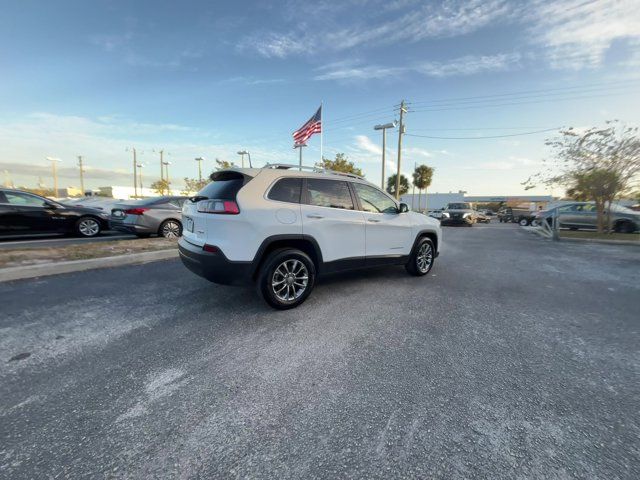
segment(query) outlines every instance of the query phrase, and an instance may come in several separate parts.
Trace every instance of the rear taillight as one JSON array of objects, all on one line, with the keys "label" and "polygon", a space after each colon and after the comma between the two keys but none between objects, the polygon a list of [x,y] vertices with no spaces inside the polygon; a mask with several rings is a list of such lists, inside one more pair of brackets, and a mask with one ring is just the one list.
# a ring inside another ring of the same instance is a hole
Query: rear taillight
[{"label": "rear taillight", "polygon": [[197,211],[201,213],[222,214],[233,214],[231,215],[239,214],[239,208],[236,202],[228,200],[202,200],[197,203]]},{"label": "rear taillight", "polygon": [[146,208],[131,208],[133,209],[128,209],[124,211],[125,214],[132,215],[143,215],[144,212],[150,209]]}]

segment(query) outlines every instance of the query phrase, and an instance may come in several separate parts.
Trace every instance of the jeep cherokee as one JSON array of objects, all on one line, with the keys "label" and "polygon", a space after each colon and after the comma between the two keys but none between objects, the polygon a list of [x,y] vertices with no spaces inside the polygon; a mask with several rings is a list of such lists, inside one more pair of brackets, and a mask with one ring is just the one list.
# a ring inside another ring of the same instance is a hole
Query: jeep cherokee
[{"label": "jeep cherokee", "polygon": [[319,275],[350,269],[383,265],[403,265],[411,275],[424,276],[430,271],[440,249],[441,229],[437,220],[414,212],[359,176],[320,169],[278,164],[257,168],[233,168],[214,172],[210,177],[212,181],[195,196],[185,202],[183,208],[183,236],[179,242],[180,257],[187,268],[212,282],[229,285],[255,281],[258,291],[267,303],[276,309],[287,309],[299,305],[309,296]]}]

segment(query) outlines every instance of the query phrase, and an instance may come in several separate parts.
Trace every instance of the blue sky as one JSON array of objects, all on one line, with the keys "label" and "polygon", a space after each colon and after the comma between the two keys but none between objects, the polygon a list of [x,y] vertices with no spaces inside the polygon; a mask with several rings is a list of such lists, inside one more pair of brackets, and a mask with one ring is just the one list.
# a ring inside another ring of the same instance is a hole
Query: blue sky
[{"label": "blue sky", "polygon": [[[495,138],[476,138],[533,132],[563,126],[588,127],[616,117],[636,126],[640,121],[640,10],[634,0],[505,1],[501,0],[428,2],[408,0],[355,0],[303,2],[253,2],[71,1],[38,1],[5,2],[0,20],[0,166],[16,183],[34,185],[39,174],[51,184],[46,156],[59,157],[62,185],[77,185],[76,155],[85,156],[88,186],[130,183],[130,147],[137,147],[148,183],[159,176],[157,150],[168,151],[172,178],[197,175],[195,156],[205,156],[209,170],[215,158],[238,161],[237,150],[250,149],[255,164],[297,161],[290,134],[310,117],[322,100],[324,107],[324,156],[344,152],[363,169],[371,182],[380,182],[380,135],[371,127],[397,118],[393,108],[402,98],[410,102],[403,153],[403,172],[409,173],[416,162],[436,167],[432,191],[467,191],[474,194],[516,194],[524,191],[519,183],[542,168],[540,161],[548,155],[543,142],[551,133]],[[397,132],[388,132],[388,168],[395,168]],[[308,165],[319,159],[319,136],[315,136],[304,153]]]}]

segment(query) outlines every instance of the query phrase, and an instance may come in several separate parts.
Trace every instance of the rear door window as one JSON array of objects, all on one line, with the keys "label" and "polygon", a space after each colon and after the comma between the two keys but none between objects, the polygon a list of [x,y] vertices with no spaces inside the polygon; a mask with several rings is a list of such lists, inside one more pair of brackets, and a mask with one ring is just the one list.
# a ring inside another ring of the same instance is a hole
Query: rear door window
[{"label": "rear door window", "polygon": [[351,210],[354,210],[354,205],[348,185],[345,181],[317,179],[308,178],[307,181],[307,203],[311,205],[318,206]]},{"label": "rear door window", "polygon": [[269,199],[283,202],[294,203],[300,203],[302,187],[302,178],[282,178],[277,181],[268,194]]}]

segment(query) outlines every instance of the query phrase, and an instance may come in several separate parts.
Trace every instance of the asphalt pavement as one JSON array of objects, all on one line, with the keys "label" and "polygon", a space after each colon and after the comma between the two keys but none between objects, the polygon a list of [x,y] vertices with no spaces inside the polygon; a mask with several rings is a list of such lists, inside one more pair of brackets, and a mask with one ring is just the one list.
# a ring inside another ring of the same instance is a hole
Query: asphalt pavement
[{"label": "asphalt pavement", "polygon": [[640,381],[640,248],[627,246],[548,242],[513,225],[492,224],[470,228],[444,228],[444,249],[429,277],[416,278],[395,267],[330,277],[320,282],[306,304],[286,312],[271,310],[248,288],[216,286],[193,275],[176,260],[0,284],[0,478],[386,478],[640,478]]}]

